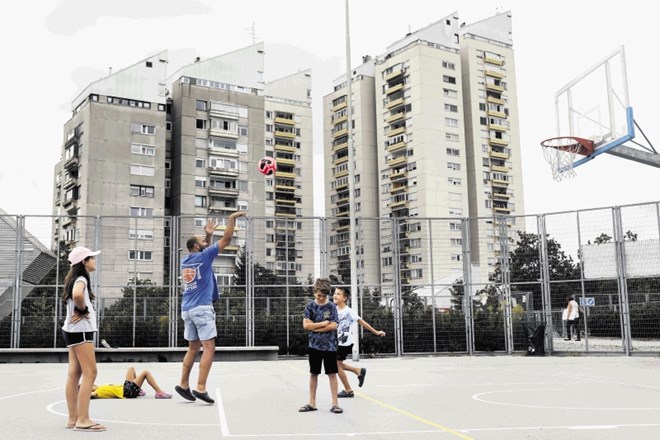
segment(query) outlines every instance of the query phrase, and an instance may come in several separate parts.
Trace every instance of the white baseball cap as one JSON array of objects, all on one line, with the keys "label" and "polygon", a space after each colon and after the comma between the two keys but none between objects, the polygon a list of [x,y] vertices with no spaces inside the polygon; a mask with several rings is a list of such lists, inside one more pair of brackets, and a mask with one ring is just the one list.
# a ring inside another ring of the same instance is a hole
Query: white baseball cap
[{"label": "white baseball cap", "polygon": [[93,256],[95,256],[101,253],[101,251],[91,251],[90,249],[80,246],[82,247],[77,247],[72,250],[69,254],[68,259],[72,266],[81,262],[87,258]]}]

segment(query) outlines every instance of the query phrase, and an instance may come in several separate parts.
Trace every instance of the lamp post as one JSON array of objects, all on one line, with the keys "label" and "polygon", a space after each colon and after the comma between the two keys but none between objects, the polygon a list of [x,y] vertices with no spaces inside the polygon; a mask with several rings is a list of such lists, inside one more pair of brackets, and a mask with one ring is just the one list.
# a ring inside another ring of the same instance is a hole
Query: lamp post
[{"label": "lamp post", "polygon": [[[354,309],[358,306],[357,283],[357,263],[356,259],[357,255],[355,233],[355,209],[353,200],[354,198],[354,171],[355,165],[353,143],[352,96],[352,74],[350,50],[350,32],[349,9],[349,0],[345,0],[346,36],[346,70],[347,92],[348,155],[348,173],[349,205],[349,226],[350,266],[351,290],[351,304]],[[354,343],[352,356],[353,360],[359,360],[359,338],[354,333]]]}]

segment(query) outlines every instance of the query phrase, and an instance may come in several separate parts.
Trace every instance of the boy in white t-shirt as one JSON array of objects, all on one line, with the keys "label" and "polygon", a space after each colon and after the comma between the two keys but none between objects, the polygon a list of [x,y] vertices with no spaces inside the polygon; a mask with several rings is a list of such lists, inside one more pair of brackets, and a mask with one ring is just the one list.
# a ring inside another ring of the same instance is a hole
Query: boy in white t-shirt
[{"label": "boy in white t-shirt", "polygon": [[356,322],[371,332],[381,337],[386,335],[385,331],[375,329],[346,304],[350,296],[348,288],[338,287],[334,289],[333,300],[337,307],[339,322],[337,328],[338,345],[337,352],[337,358],[338,374],[344,388],[337,396],[341,398],[348,397],[354,397],[354,393],[346,375],[345,370],[352,372],[358,376],[359,383],[359,387],[362,387],[367,372],[366,368],[359,368],[348,365],[344,363],[348,355],[352,353],[352,349],[354,342],[351,332],[351,325]]}]

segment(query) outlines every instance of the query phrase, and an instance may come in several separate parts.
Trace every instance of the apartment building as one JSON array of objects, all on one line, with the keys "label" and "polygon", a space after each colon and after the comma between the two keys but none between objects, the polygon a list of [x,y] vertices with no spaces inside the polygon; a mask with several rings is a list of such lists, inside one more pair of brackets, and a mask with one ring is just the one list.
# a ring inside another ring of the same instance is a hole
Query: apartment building
[{"label": "apartment building", "polygon": [[[148,279],[157,284],[170,282],[163,279],[163,268],[168,268],[187,252],[185,242],[190,235],[202,233],[208,217],[219,219],[217,238],[221,237],[227,216],[238,210],[248,210],[250,217],[288,219],[313,213],[313,196],[311,182],[311,126],[310,72],[264,84],[264,44],[260,43],[209,59],[197,59],[168,75],[166,51],[91,84],[74,102],[72,118],[66,123],[61,162],[56,165],[55,175],[54,214],[64,216],[56,221],[53,236],[71,246],[103,247],[104,270],[99,272],[109,285],[125,286],[131,278]],[[248,236],[245,221],[239,221],[232,243],[217,257],[214,267],[219,285],[231,285],[237,254]],[[255,261],[272,268],[285,267],[284,276],[302,278],[312,271],[305,262],[304,252],[291,253],[292,264],[280,264],[281,253],[255,254]],[[281,156],[281,169],[269,180],[257,172],[256,162],[265,155]],[[264,222],[266,228],[249,234],[257,249],[266,248],[265,243],[275,240],[278,221]],[[275,152],[277,143],[294,146],[295,152]],[[285,132],[286,143],[277,141],[280,131]]]},{"label": "apartment building", "polygon": [[[326,173],[332,178],[326,179],[326,211],[329,216],[348,210],[341,164],[347,150],[342,142],[352,125],[355,156],[372,161],[368,164],[356,158],[353,205],[358,217],[365,200],[376,201],[375,214],[384,219],[397,219],[379,224],[374,256],[378,262],[365,278],[378,279],[385,285],[398,279],[412,290],[436,282],[452,282],[463,272],[463,218],[484,217],[483,221],[470,222],[472,235],[478,238],[470,257],[477,282],[486,281],[495,269],[499,252],[498,214],[523,214],[522,185],[510,13],[500,14],[471,25],[460,24],[458,14],[454,13],[391,44],[384,54],[368,60],[352,72],[352,123],[342,118],[342,107],[348,99],[345,80],[337,79],[334,91],[324,99],[324,145],[327,162]],[[340,219],[332,226],[330,234],[331,273],[345,274],[350,247],[342,240],[347,229]],[[366,256],[360,239],[356,248],[358,263]],[[366,177],[360,170],[370,165],[376,166],[376,172]],[[510,220],[503,227],[512,227]]]},{"label": "apartment building", "polygon": [[120,289],[133,278],[148,279],[157,284],[163,283],[165,240],[164,232],[167,113],[167,94],[166,83],[167,53],[161,52],[89,84],[73,102],[71,119],[65,123],[61,161],[55,165],[53,212],[56,216],[53,227],[53,245],[80,246],[103,249],[103,270],[97,274],[100,284],[107,286],[109,295],[120,295]]}]

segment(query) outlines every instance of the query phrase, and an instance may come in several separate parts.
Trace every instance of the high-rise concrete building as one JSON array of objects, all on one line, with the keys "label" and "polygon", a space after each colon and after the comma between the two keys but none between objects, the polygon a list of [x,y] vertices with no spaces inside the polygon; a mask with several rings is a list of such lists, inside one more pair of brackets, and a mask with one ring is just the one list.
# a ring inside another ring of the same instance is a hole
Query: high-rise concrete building
[{"label": "high-rise concrete building", "polygon": [[[166,51],[91,84],[74,102],[72,118],[66,123],[62,159],[56,166],[54,213],[65,216],[56,222],[53,240],[63,240],[69,245],[102,246],[105,265],[100,274],[111,285],[125,286],[131,278],[149,279],[157,284],[164,283],[163,273],[170,273],[170,257],[177,252],[187,253],[184,242],[191,234],[202,234],[208,217],[220,219],[217,239],[221,236],[226,218],[234,211],[245,210],[252,217],[288,220],[313,213],[312,175],[311,73],[303,72],[264,84],[264,44],[260,43],[213,58],[197,60],[168,75]],[[301,279],[314,271],[306,262],[315,260],[300,250],[285,254],[273,251],[255,255],[256,261],[274,269],[286,266],[284,276]],[[246,240],[245,222],[240,221],[232,242],[213,263],[219,285],[231,284],[237,252]],[[252,235],[257,248],[265,248],[267,242],[277,243],[278,222],[270,221],[264,230]],[[267,179],[257,171],[257,163],[263,156],[276,156],[280,166],[276,174]],[[95,243],[94,234],[100,229],[101,243]],[[179,249],[172,249],[172,239],[179,243]]]},{"label": "high-rise concrete building", "polygon": [[[350,251],[347,238],[348,195],[346,166],[354,165],[354,208],[357,217],[373,215],[397,220],[395,230],[387,227],[394,222],[381,222],[374,248],[364,249],[359,239],[357,252],[358,278],[378,279],[385,284],[399,280],[403,285],[420,286],[445,278],[459,278],[463,271],[461,222],[467,217],[487,217],[482,221],[472,221],[471,233],[479,238],[472,251],[472,264],[476,269],[475,278],[485,281],[494,272],[499,252],[496,214],[523,214],[522,185],[514,61],[511,37],[511,17],[509,13],[500,14],[471,25],[460,25],[458,15],[454,13],[393,43],[384,54],[367,60],[352,72],[352,122],[346,120],[347,86],[345,79],[336,80],[334,91],[324,99],[324,144],[326,160],[326,212],[329,217],[344,214],[330,230],[331,273],[345,275]],[[348,148],[348,130],[352,127],[355,164],[346,164]],[[361,260],[374,260],[380,263],[372,266],[369,273],[361,273]],[[432,225],[431,219],[443,219]],[[432,264],[429,258],[432,246]]]},{"label": "high-rise concrete building", "polygon": [[167,119],[167,98],[166,81],[167,53],[162,52],[92,83],[72,102],[72,118],[65,123],[61,161],[56,164],[53,213],[60,216],[54,222],[53,240],[69,246],[103,247],[104,269],[98,273],[99,282],[104,286],[121,288],[132,278],[149,279],[158,285],[163,281],[165,190]]}]

